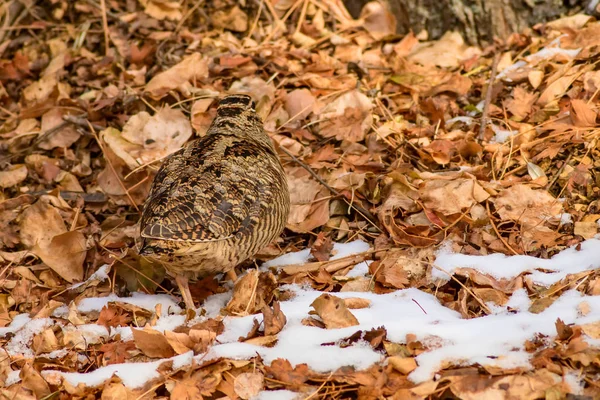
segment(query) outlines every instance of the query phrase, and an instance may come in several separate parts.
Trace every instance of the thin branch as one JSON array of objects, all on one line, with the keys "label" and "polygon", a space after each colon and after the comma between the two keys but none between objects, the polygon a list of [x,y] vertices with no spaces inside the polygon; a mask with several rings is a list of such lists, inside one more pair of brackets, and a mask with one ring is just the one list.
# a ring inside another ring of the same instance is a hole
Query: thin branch
[{"label": "thin branch", "polygon": [[489,111],[489,107],[492,99],[492,95],[494,82],[496,77],[498,64],[500,59],[500,53],[497,53],[493,60],[491,73],[489,81],[487,86],[484,107],[481,118],[479,137],[480,140],[483,140],[487,123],[487,119]]},{"label": "thin branch", "polygon": [[321,184],[325,187],[332,193],[337,196],[343,199],[349,206],[357,211],[361,215],[371,223],[378,231],[382,231],[377,224],[376,219],[371,213],[360,205],[356,205],[349,201],[339,192],[333,188],[329,185],[322,179],[319,176],[312,168],[301,161],[282,146],[278,147],[291,158],[295,162],[307,171]]}]

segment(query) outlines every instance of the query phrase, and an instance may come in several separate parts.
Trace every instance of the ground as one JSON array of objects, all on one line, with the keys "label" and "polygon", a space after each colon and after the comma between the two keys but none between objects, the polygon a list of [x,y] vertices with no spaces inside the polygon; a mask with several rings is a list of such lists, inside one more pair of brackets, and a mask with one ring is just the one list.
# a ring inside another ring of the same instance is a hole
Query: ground
[{"label": "ground", "polygon": [[[486,49],[468,46],[453,32],[431,43],[424,32],[395,37],[387,10],[374,4],[360,20],[353,20],[338,0],[176,2],[163,0],[12,2],[3,5],[0,48],[0,394],[8,399],[53,398],[362,399],[481,398],[600,398],[600,242],[598,238],[598,97],[600,90],[600,23],[577,13],[513,36]],[[218,98],[228,93],[250,93],[288,175],[292,207],[283,236],[236,269],[240,278],[235,285],[222,276],[209,276],[190,286],[199,308],[185,312],[177,288],[161,266],[138,256],[137,219],[161,159],[208,130]]]}]

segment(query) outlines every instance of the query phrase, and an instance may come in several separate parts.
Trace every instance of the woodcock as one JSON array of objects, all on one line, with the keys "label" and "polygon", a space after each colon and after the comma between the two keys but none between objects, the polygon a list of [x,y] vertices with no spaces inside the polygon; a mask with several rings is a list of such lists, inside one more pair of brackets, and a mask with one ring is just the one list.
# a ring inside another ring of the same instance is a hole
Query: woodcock
[{"label": "woodcock", "polygon": [[282,233],[289,213],[290,201],[285,173],[274,147],[263,127],[262,121],[255,111],[252,99],[246,95],[231,95],[222,99],[218,105],[217,114],[206,135],[167,157],[156,175],[143,210],[140,227],[142,241],[140,254],[161,262],[169,274],[174,275],[187,308],[193,309],[194,305],[187,281],[209,274],[225,272],[235,279],[234,267],[254,254]]}]

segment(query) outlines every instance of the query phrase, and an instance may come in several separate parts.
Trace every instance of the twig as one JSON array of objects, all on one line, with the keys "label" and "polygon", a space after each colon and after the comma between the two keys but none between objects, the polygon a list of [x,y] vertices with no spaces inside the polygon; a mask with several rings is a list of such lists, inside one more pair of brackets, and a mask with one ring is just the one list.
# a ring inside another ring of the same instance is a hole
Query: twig
[{"label": "twig", "polygon": [[355,209],[358,213],[368,220],[377,230],[382,231],[377,224],[376,219],[370,212],[362,207],[363,206],[353,204],[349,201],[339,192],[333,188],[329,185],[322,179],[319,176],[312,168],[301,161],[282,146],[278,147],[291,158],[295,162],[307,171],[320,183],[336,196],[342,198],[350,207]]},{"label": "twig", "polygon": [[487,86],[484,107],[481,118],[480,130],[479,135],[479,139],[483,140],[487,123],[487,119],[489,111],[489,108],[492,97],[493,87],[497,72],[497,68],[500,58],[500,53],[497,53],[493,60],[491,73],[489,81]]},{"label": "twig", "polygon": [[545,189],[549,191],[559,178],[563,171],[570,161],[573,155],[573,150],[571,150],[562,165],[556,173],[551,182],[548,183]]},{"label": "twig", "polygon": [[493,229],[497,235],[500,241],[515,255],[520,255],[519,253],[512,248],[509,244],[501,235],[495,224],[494,224],[489,205],[489,202],[486,202],[486,207],[489,219]]},{"label": "twig", "polygon": [[101,9],[102,13],[102,22],[104,34],[105,48],[105,55],[108,56],[109,54],[110,41],[109,36],[109,30],[108,25],[107,14],[106,1],[104,0],[100,0]]}]

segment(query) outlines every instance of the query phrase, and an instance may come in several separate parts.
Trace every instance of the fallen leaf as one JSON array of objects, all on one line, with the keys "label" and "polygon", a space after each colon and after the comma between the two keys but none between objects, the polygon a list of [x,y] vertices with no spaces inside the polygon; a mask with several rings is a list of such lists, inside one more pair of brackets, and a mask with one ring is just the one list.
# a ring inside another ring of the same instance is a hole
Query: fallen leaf
[{"label": "fallen leaf", "polygon": [[208,60],[199,53],[193,53],[188,56],[184,57],[183,60],[169,69],[156,75],[150,80],[146,86],[146,90],[154,99],[159,99],[172,90],[178,90],[185,94],[189,93],[191,88],[190,81],[194,82],[207,78],[209,73],[208,68]]},{"label": "fallen leaf", "polygon": [[245,32],[248,28],[248,18],[247,14],[242,11],[238,6],[234,6],[234,7],[226,11],[221,9],[217,10],[211,17],[211,21],[214,26],[218,28],[230,30],[236,32]]},{"label": "fallen leaf", "polygon": [[520,223],[523,229],[531,229],[543,224],[547,220],[558,216],[563,210],[562,204],[545,190],[535,190],[527,184],[518,184],[502,191],[493,201],[495,205],[497,212],[503,220],[512,220]]},{"label": "fallen leaf", "polygon": [[596,126],[597,113],[592,106],[585,101],[580,99],[572,99],[571,102],[571,117],[575,126],[580,127],[592,127]]},{"label": "fallen leaf", "polygon": [[22,164],[15,165],[11,165],[5,170],[0,172],[0,188],[7,188],[18,185],[26,179],[28,174],[28,171],[26,166]]},{"label": "fallen leaf", "polygon": [[360,19],[364,21],[363,24],[364,27],[375,40],[380,40],[388,36],[394,35],[396,32],[396,18],[389,8],[388,4],[375,1],[371,1],[364,5],[361,12]]},{"label": "fallen leaf", "polygon": [[236,282],[233,290],[233,294],[231,299],[226,306],[226,310],[233,315],[250,315],[256,313],[268,305],[271,301],[274,295],[274,291],[277,287],[276,280],[273,274],[269,272],[260,272],[256,270],[251,270]]},{"label": "fallen leaf", "polygon": [[358,325],[359,323],[355,316],[348,310],[343,300],[330,294],[322,294],[310,304],[315,309],[315,313],[323,320],[327,329],[335,329]]},{"label": "fallen leaf", "polygon": [[353,90],[342,95],[335,100],[324,107],[318,114],[319,120],[324,121],[319,123],[319,133],[325,137],[334,137],[338,140],[347,140],[353,142],[362,141],[371,127],[372,119],[371,109],[373,108],[373,104],[369,98],[358,90]]},{"label": "fallen leaf", "polygon": [[456,68],[463,61],[481,54],[481,50],[476,47],[467,46],[461,34],[455,31],[448,31],[438,40],[430,42],[420,43],[414,46],[412,51],[408,58],[409,60],[420,64],[426,66],[434,65],[439,67],[448,68]]},{"label": "fallen leaf", "polygon": [[535,93],[529,92],[520,86],[516,86],[513,91],[513,97],[505,101],[505,105],[508,111],[512,113],[515,120],[520,121],[524,120],[531,112],[533,105],[537,99],[538,95]]},{"label": "fallen leaf", "polygon": [[270,307],[266,306],[261,310],[263,314],[264,334],[268,336],[275,335],[281,331],[285,325],[287,321],[285,314],[281,310],[279,302],[274,301],[272,310]]},{"label": "fallen leaf", "polygon": [[256,396],[263,390],[264,386],[264,377],[261,373],[255,372],[247,372],[239,375],[235,378],[234,385],[234,391],[240,398],[245,399],[250,399]]},{"label": "fallen leaf", "polygon": [[144,12],[153,18],[160,20],[168,19],[177,21],[181,20],[182,16],[181,7],[181,3],[177,1],[165,0],[140,0],[140,3],[145,7]]},{"label": "fallen leaf", "polygon": [[483,202],[490,196],[475,179],[458,178],[451,180],[428,180],[423,183],[419,189],[419,193],[425,207],[439,212],[445,215],[449,215],[461,213],[476,204]]},{"label": "fallen leaf", "polygon": [[132,331],[134,342],[137,348],[143,352],[146,356],[154,358],[166,358],[174,356],[175,352],[164,335],[160,332],[152,329],[132,329]]},{"label": "fallen leaf", "polygon": [[144,111],[131,117],[120,134],[115,128],[107,128],[100,133],[102,138],[116,155],[131,169],[159,160],[180,149],[192,135],[191,124],[185,115],[178,109],[162,108],[153,117]]}]

